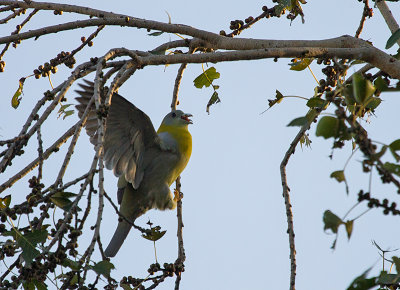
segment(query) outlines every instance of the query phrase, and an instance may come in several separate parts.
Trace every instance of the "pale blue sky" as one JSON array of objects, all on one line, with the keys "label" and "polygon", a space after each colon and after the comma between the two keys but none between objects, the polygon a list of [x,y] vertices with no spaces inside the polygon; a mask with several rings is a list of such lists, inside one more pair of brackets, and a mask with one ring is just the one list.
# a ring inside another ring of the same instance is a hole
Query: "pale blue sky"
[{"label": "pale blue sky", "polygon": [[[288,99],[261,115],[278,88],[284,95],[311,97],[316,84],[309,71],[297,72],[289,71],[289,60],[281,59],[276,63],[271,60],[245,61],[214,65],[222,77],[214,83],[220,85],[219,93],[222,103],[212,106],[210,116],[204,111],[212,89],[199,90],[193,86],[193,79],[202,72],[200,65],[189,65],[184,75],[180,91],[180,109],[194,115],[190,130],[193,136],[193,154],[188,166],[182,175],[184,238],[187,259],[181,289],[287,289],[289,284],[289,255],[286,219],[278,165],[299,128],[285,127],[291,120],[306,113],[305,101],[298,99]],[[335,153],[333,161],[328,158],[333,142],[315,137],[315,125],[309,130],[313,148],[297,149],[288,166],[287,172],[293,206],[297,253],[297,289],[343,289],[357,276],[380,260],[376,248],[370,244],[373,239],[384,248],[399,248],[398,221],[391,217],[383,217],[379,210],[374,210],[355,222],[353,235],[349,243],[341,228],[336,251],[329,250],[334,237],[323,232],[322,213],[328,208],[341,217],[355,203],[359,189],[368,190],[368,175],[361,173],[360,155],[356,154],[345,172],[349,179],[350,195],[346,196],[344,185],[329,178],[331,172],[342,168],[351,151],[350,145]],[[18,78],[31,74],[34,68],[53,57],[62,50],[71,50],[80,44],[80,37],[89,35],[94,29],[90,28],[76,32],[65,32],[23,42],[16,50],[12,48],[5,54],[6,72],[1,75],[0,82],[3,103],[0,109],[0,139],[12,138],[18,133],[32,107],[49,87],[47,79],[26,80],[23,98],[20,106],[16,111],[8,104],[18,85]],[[218,33],[222,29],[228,31],[230,21],[258,15],[265,1],[240,2],[203,0],[190,5],[181,0],[138,2],[116,1],[67,1],[74,3],[148,19],[168,22],[169,12],[173,23],[181,23]],[[297,19],[292,24],[286,19],[262,20],[240,37],[274,39],[322,39],[355,33],[362,13],[363,5],[357,1],[310,1],[304,7],[306,24]],[[118,92],[149,115],[156,128],[169,110],[177,65],[166,67],[148,67],[137,72]],[[104,29],[94,41],[94,46],[87,49],[77,57],[77,63],[83,62],[94,56],[101,56],[111,48],[124,47],[131,49],[149,50],[171,39],[177,39],[176,35],[147,36],[147,31],[117,27]],[[117,256],[111,260],[117,269],[112,274],[118,279],[124,275],[145,278],[147,268],[154,260],[152,243],[140,237],[139,231],[132,231]],[[388,143],[400,137],[397,129],[399,101],[398,93],[381,95],[384,101],[367,125],[372,139]],[[144,225],[150,219],[168,232],[157,244],[159,263],[174,262],[177,254],[176,229],[176,213],[152,210],[139,219],[138,224]],[[66,176],[72,179],[88,171],[94,151],[86,135],[82,133]],[[390,35],[378,10],[374,8],[375,16],[367,21],[361,37],[382,49]],[[56,138],[77,121],[77,113],[63,121],[52,114],[43,128],[44,147],[48,147]],[[101,233],[103,244],[108,244],[118,219],[110,205],[106,202]],[[17,159],[5,174],[0,175],[1,183],[37,156],[34,137],[26,150],[29,154]],[[63,158],[62,154],[56,154],[44,167],[46,185],[54,182]],[[71,15],[56,16],[43,14],[35,17],[28,29],[58,21],[71,21]],[[392,186],[382,186],[374,173],[373,192],[378,197],[394,197]],[[11,189],[13,201],[24,200],[28,176]],[[111,172],[106,171],[105,190],[116,200],[116,179]],[[61,66],[58,73],[51,78],[56,86],[69,75],[70,71]],[[163,283],[158,289],[172,289],[175,277]],[[396,18],[400,20],[400,5],[390,3]],[[311,65],[318,79],[323,77],[318,65]],[[68,103],[73,103],[75,95],[71,89],[67,95]],[[11,22],[9,31],[2,30],[1,35],[11,32],[17,23]],[[81,245],[83,250],[93,233],[88,230],[89,235]],[[356,216],[366,208],[362,204],[351,217]],[[373,274],[380,272],[380,263],[374,267]],[[94,223],[94,213],[88,227]],[[93,210],[98,206],[95,198]],[[0,273],[6,269],[0,265]],[[93,258],[100,257],[97,251]]]}]

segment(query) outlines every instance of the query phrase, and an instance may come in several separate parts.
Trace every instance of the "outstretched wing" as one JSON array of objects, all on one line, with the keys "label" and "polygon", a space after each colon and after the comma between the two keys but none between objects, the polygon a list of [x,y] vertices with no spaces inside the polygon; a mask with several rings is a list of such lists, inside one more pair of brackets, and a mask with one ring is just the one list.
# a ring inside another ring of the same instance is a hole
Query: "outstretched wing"
[{"label": "outstretched wing", "polygon": [[[160,148],[160,139],[157,134],[149,117],[143,112],[117,93],[114,92],[107,117],[106,132],[104,142],[104,156],[105,164],[107,169],[112,169],[115,175],[119,177],[124,174],[127,181],[131,183],[136,190],[139,186],[144,176],[144,168],[143,163],[145,151],[152,147]],[[80,103],[76,106],[79,117],[81,117],[94,93],[94,83],[84,80],[86,84],[79,84],[82,90],[75,91],[81,96],[75,99]],[[92,144],[96,145],[98,138],[97,132],[98,126],[98,116],[94,104],[93,104],[85,126],[88,135]],[[104,98],[104,93],[101,97]]]}]

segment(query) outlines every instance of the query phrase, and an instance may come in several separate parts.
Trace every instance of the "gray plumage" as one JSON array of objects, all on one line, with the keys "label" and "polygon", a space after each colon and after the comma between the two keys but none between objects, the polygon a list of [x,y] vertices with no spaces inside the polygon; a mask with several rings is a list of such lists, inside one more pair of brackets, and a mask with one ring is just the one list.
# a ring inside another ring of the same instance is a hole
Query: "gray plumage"
[{"label": "gray plumage", "polygon": [[[149,117],[131,103],[115,92],[112,97],[111,105],[108,111],[104,141],[104,159],[106,168],[112,170],[119,179],[118,184],[117,198],[120,205],[119,211],[129,222],[133,223],[135,219],[150,209],[155,208],[163,210],[176,208],[176,202],[169,188],[185,167],[190,157],[191,151],[191,136],[187,130],[188,124],[192,123],[188,117],[191,115],[178,110],[167,114],[162,123],[177,128],[179,134],[173,136],[167,131],[157,134]],[[116,230],[104,254],[109,257],[114,257],[119,250],[131,228],[131,224],[121,218]],[[75,99],[80,103],[76,107],[80,118],[93,95],[93,82],[85,81],[85,84],[79,84],[82,90],[76,91],[80,96]],[[98,117],[93,103],[85,128],[92,144],[97,145],[97,131]],[[105,94],[101,94],[103,99]]]}]

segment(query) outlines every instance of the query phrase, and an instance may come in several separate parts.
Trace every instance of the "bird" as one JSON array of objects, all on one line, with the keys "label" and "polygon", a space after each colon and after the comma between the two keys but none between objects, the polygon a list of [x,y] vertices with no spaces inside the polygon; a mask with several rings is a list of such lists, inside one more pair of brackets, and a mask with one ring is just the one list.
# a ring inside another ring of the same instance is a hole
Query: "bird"
[{"label": "bird", "polygon": [[[106,257],[114,257],[118,252],[126,238],[135,220],[150,209],[171,210],[175,208],[179,197],[170,191],[170,187],[185,168],[190,158],[192,149],[192,137],[188,129],[188,125],[193,123],[191,119],[192,115],[179,110],[173,110],[164,117],[160,126],[156,132],[149,117],[129,101],[117,93],[113,93],[106,120],[106,129],[103,143],[105,168],[112,170],[118,181],[117,199],[120,214],[127,219],[120,218],[115,232],[104,253]],[[94,94],[94,83],[84,79],[84,83],[79,84],[80,90],[75,90],[79,96],[75,98],[78,103],[76,107],[80,119]],[[86,131],[90,138],[90,142],[96,146],[98,142],[98,114],[93,103],[85,125]],[[105,93],[101,91],[101,96],[104,101]]]}]

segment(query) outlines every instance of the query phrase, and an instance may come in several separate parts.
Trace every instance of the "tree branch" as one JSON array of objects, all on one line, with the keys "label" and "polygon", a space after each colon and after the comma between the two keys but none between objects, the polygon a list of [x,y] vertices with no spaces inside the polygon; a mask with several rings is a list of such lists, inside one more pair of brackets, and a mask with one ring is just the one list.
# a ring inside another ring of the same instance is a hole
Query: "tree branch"
[{"label": "tree branch", "polygon": [[[399,26],[392,14],[392,13],[387,5],[386,1],[382,0],[381,1],[377,1],[375,2],[382,15],[384,18],[387,25],[392,33],[392,34],[398,30],[399,28]],[[400,40],[399,40],[397,42],[400,46]]]},{"label": "tree branch", "polygon": [[[183,241],[183,236],[182,232],[184,225],[183,226],[182,213],[182,200],[178,198],[177,205],[177,214],[178,224],[177,228],[178,246],[178,256],[175,262],[175,269],[177,277],[175,283],[175,290],[179,290],[180,283],[181,279],[181,275],[184,270],[184,263],[186,259]],[[179,176],[176,181],[176,191],[180,194],[181,189],[180,176]]]},{"label": "tree branch", "polygon": [[[291,262],[290,289],[293,290],[295,289],[296,265],[295,235],[294,230],[293,221],[293,217],[292,208],[290,200],[290,189],[287,182],[286,171],[286,167],[291,156],[295,151],[297,145],[304,134],[310,127],[312,120],[303,125],[302,127],[292,142],[283,159],[280,166],[281,178],[283,191],[283,195],[285,202],[286,212],[288,227],[287,234],[288,232],[289,238],[290,258]],[[319,114],[319,112],[316,112],[315,119]]]},{"label": "tree branch", "polygon": [[184,63],[179,67],[175,81],[174,89],[173,92],[173,96],[171,104],[171,111],[177,110],[176,109],[179,101],[178,98],[178,94],[180,85],[184,70],[186,69],[187,65],[187,63]]},{"label": "tree branch", "polygon": [[[1,185],[0,188],[0,193],[4,191],[6,189],[10,187],[17,181],[23,177],[36,167],[39,165],[41,157],[37,157],[36,159],[29,164],[23,169],[12,177],[6,182]],[[72,136],[75,130],[75,125],[74,125],[67,131],[44,152],[43,152],[42,156],[43,160],[45,160],[63,144],[68,140],[68,138]]]},{"label": "tree branch", "polygon": [[372,10],[369,6],[369,0],[364,0],[364,6],[362,15],[359,26],[354,37],[359,38],[360,35],[362,31],[367,17],[371,17],[372,15]]}]

